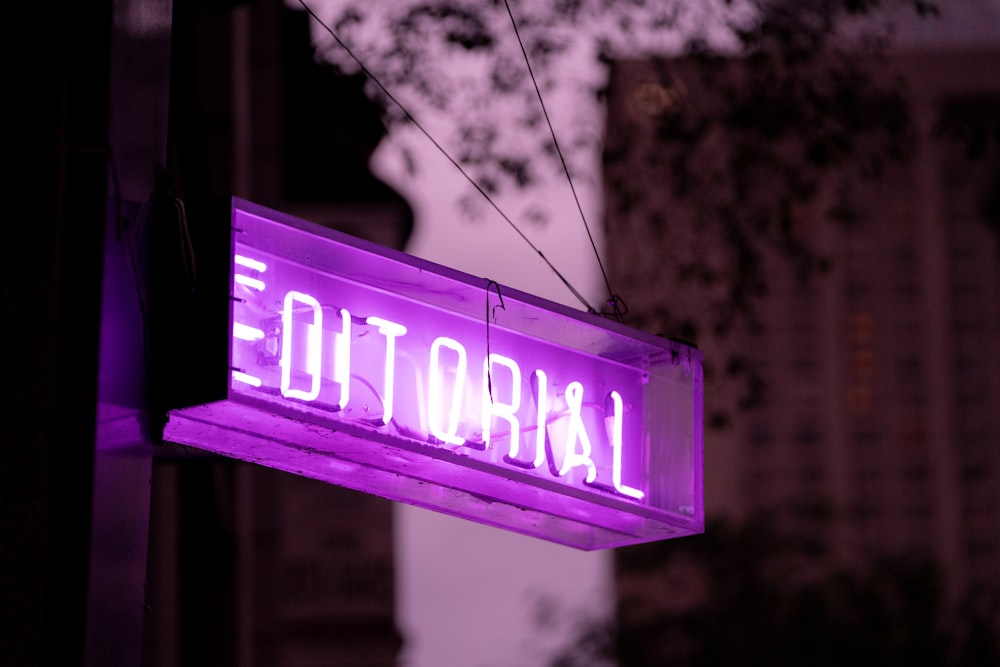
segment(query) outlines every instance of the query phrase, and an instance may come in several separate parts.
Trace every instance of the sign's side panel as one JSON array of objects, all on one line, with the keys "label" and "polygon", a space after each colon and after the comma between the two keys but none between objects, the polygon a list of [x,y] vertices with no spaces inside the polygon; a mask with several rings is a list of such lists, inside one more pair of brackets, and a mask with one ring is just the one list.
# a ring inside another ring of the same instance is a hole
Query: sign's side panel
[{"label": "sign's side panel", "polygon": [[646,436],[652,440],[655,455],[649,477],[655,483],[656,505],[688,518],[696,525],[703,521],[701,465],[703,447],[701,390],[702,376],[701,358],[687,349],[678,349],[652,371],[643,423]]}]

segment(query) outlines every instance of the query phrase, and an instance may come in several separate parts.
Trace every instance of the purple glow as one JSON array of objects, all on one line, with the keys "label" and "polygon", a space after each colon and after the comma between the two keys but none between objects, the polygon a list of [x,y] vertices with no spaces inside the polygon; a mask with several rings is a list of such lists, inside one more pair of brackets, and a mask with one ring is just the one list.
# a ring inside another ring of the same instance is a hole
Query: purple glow
[{"label": "purple glow", "polygon": [[[467,368],[467,356],[465,347],[453,339],[445,337],[437,337],[430,346],[429,393],[427,421],[431,436],[447,444],[458,446],[465,444],[465,439],[457,435]],[[455,352],[455,365],[443,367],[440,360],[442,347]],[[445,400],[446,373],[452,376],[450,387],[450,401]],[[447,427],[441,427],[442,413],[447,406]]]},{"label": "purple glow", "polygon": [[[342,410],[347,407],[350,395],[350,351],[351,329],[351,317],[349,311],[342,308],[338,311],[341,318],[342,329],[336,336],[334,358],[334,381],[340,386],[340,394],[337,406]],[[386,376],[390,378],[390,373],[387,369]],[[388,423],[389,419],[384,419],[384,423]]]},{"label": "purple glow", "polygon": [[266,264],[239,254],[235,254],[233,260],[237,266],[246,267],[258,272],[265,272],[267,267]]},{"label": "purple glow", "polygon": [[610,402],[611,408],[611,415],[605,417],[605,424],[608,429],[608,435],[613,451],[613,485],[618,492],[641,501],[645,494],[640,490],[624,484],[622,480],[622,451],[623,443],[622,439],[623,403],[621,396],[617,391],[613,391],[609,394],[606,405]]},{"label": "purple glow", "polygon": [[[379,317],[369,316],[366,320],[366,324],[377,326],[380,334],[385,336],[386,353],[384,363],[384,375],[382,399],[383,407],[382,422],[387,425],[391,422],[393,414],[396,346],[395,342],[397,337],[405,335],[407,331],[405,326]],[[346,408],[346,401],[342,401],[341,408]]]},{"label": "purple glow", "polygon": [[240,340],[251,341],[259,340],[264,338],[264,332],[259,329],[238,322],[233,325],[233,337]]},{"label": "purple glow", "polygon": [[262,386],[262,381],[258,378],[241,371],[235,370],[232,373],[233,381],[245,383],[257,388]]},{"label": "purple glow", "polygon": [[[519,409],[521,394],[521,370],[514,360],[497,354],[489,354],[488,359],[484,361],[483,383],[487,392],[482,402],[483,413],[483,441],[486,448],[491,445],[493,426],[493,418],[497,417],[506,421],[509,428],[509,439],[510,443],[509,454],[510,459],[516,459],[519,450],[520,436],[520,422],[517,415]],[[511,386],[509,403],[504,403],[498,399],[496,388],[490,393],[492,382],[493,370],[497,365],[507,369],[511,376]]]},{"label": "purple glow", "polygon": [[490,325],[488,346],[483,312],[488,282],[371,245],[234,199],[232,275],[230,386],[227,400],[172,412],[165,438],[581,548],[594,549],[701,532],[703,525],[702,500],[701,357],[698,351],[504,288],[506,307]]},{"label": "purple glow", "polygon": [[[569,425],[563,457],[563,461],[558,473],[560,477],[567,475],[574,467],[583,466],[588,470],[585,480],[589,485],[596,481],[597,475],[596,466],[591,457],[593,450],[583,419],[583,400],[584,388],[581,383],[574,381],[568,384],[565,391],[565,398],[569,412]],[[579,452],[576,447],[577,443],[581,448]]]},{"label": "purple glow", "polygon": [[[280,391],[282,396],[289,399],[300,399],[306,401],[313,401],[319,396],[321,380],[322,316],[322,308],[319,302],[311,295],[289,290],[284,294],[281,318],[282,326],[282,353],[279,362],[281,369]],[[292,388],[292,375],[300,377],[304,375],[308,377],[308,390]],[[301,338],[300,329],[306,328],[305,345],[296,344],[296,339]],[[305,351],[305,359],[303,364],[293,351],[300,352],[303,346]],[[296,325],[295,322],[302,319],[301,315],[304,311],[310,322]],[[305,304],[305,309],[295,307],[296,302]]]}]

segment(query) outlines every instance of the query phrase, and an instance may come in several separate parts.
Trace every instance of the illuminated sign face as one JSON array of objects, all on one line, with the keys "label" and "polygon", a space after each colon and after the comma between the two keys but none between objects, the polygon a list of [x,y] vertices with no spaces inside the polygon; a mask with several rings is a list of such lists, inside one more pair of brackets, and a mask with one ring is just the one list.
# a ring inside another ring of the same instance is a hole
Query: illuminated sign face
[{"label": "illuminated sign face", "polygon": [[226,400],[171,412],[165,438],[581,548],[595,549],[688,534],[702,531],[701,359],[697,350],[643,334],[497,285],[234,200],[232,226],[229,386]]}]

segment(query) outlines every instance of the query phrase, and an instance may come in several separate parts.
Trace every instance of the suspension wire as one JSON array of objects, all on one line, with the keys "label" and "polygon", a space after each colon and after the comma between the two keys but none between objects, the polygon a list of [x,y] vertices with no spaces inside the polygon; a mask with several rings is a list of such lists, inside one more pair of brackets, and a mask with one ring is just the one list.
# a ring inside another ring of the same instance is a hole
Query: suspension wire
[{"label": "suspension wire", "polygon": [[307,13],[321,26],[354,61],[368,78],[381,90],[384,95],[400,109],[405,116],[489,203],[492,207],[541,259],[552,271],[589,313],[600,314],[569,282],[504,212],[499,207],[484,189],[417,120],[406,108],[381,82],[364,64],[360,59],[336,33],[333,29],[322,20],[304,0],[298,0]]},{"label": "suspension wire", "polygon": [[526,64],[532,82],[545,119],[551,134],[554,146],[559,157],[571,191],[585,229],[602,274],[608,295],[607,304],[612,307],[613,313],[619,322],[623,321],[623,317],[627,310],[623,300],[613,292],[609,279],[597,248],[563,153],[558,142],[555,131],[545,104],[535,75],[508,0],[504,0],[505,5]]},{"label": "suspension wire", "polygon": [[[486,329],[486,364],[488,388],[491,404],[494,403],[492,379],[492,366],[490,346],[490,325],[491,313],[494,324],[496,321],[496,313],[497,307],[506,311],[499,283],[491,279],[488,279],[486,290],[486,315],[485,319]],[[490,287],[495,288],[499,300],[499,304],[490,308]]]}]

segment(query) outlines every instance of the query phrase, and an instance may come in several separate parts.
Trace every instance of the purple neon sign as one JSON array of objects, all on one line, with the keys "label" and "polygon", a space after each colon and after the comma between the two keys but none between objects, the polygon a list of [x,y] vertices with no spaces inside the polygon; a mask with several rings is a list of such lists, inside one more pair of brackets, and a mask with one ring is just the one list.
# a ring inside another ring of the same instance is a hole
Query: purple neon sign
[{"label": "purple neon sign", "polygon": [[701,358],[698,350],[643,334],[477,278],[372,245],[235,199],[232,214],[229,388],[226,400],[173,411],[164,436],[171,440],[581,548],[596,549],[700,532],[703,527],[702,491]]}]

